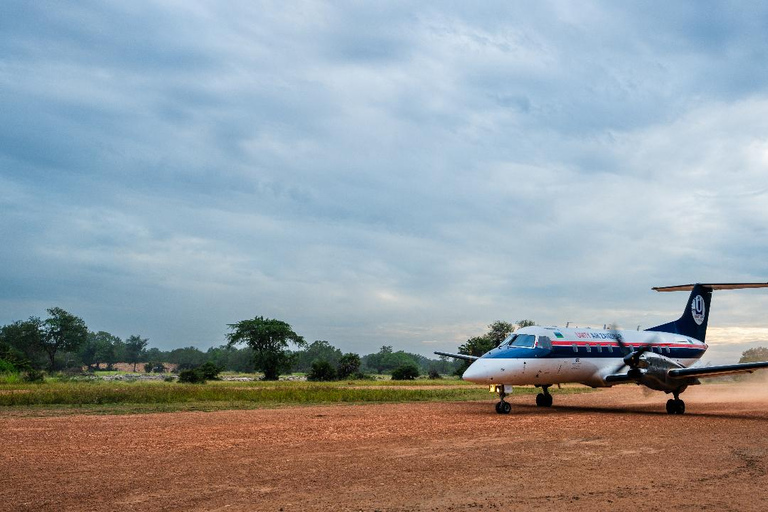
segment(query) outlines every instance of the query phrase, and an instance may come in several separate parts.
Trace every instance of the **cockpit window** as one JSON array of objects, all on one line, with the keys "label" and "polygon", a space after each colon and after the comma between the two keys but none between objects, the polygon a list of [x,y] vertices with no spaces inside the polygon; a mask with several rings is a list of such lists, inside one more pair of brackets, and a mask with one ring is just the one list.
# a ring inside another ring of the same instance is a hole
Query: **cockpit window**
[{"label": "cockpit window", "polygon": [[539,336],[537,345],[538,347],[551,350],[552,348],[552,343],[550,338],[546,336]]},{"label": "cockpit window", "polygon": [[512,342],[512,346],[519,347],[524,347],[533,348],[535,344],[535,335],[521,334],[516,337]]},{"label": "cockpit window", "polygon": [[510,334],[500,345],[500,347],[508,346],[511,345],[518,336],[517,334]]}]

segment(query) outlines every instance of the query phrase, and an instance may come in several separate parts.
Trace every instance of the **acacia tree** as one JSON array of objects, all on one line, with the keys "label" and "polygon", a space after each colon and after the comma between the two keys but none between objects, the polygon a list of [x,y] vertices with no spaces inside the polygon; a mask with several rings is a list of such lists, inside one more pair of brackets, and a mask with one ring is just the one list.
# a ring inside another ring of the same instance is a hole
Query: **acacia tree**
[{"label": "acacia tree", "polygon": [[227,334],[228,348],[244,342],[254,351],[254,361],[256,369],[264,373],[264,380],[278,380],[280,371],[289,366],[291,355],[287,350],[290,341],[299,347],[303,347],[307,344],[302,337],[293,331],[290,325],[279,320],[256,317],[250,320],[244,320],[234,324],[228,324],[229,329],[233,331]]},{"label": "acacia tree", "polygon": [[41,348],[45,351],[49,358],[49,369],[53,371],[55,363],[55,355],[59,350],[68,351],[77,351],[81,344],[86,340],[88,332],[85,322],[81,318],[77,317],[58,307],[46,310],[51,316],[42,323],[42,330],[40,340]]}]

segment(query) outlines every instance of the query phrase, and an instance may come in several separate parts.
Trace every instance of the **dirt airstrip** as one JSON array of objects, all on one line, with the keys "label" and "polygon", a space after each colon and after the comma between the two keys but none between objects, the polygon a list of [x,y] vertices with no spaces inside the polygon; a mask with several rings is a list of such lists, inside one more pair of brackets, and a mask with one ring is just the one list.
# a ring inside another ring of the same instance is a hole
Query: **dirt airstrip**
[{"label": "dirt airstrip", "polygon": [[765,510],[768,506],[768,398],[765,384],[703,385],[686,391],[687,414],[669,417],[664,410],[665,395],[627,386],[576,395],[556,395],[552,409],[535,408],[532,395],[512,396],[513,412],[508,417],[495,414],[491,394],[486,402],[318,406],[263,410],[111,416],[28,417],[0,410],[0,510],[440,510]]}]

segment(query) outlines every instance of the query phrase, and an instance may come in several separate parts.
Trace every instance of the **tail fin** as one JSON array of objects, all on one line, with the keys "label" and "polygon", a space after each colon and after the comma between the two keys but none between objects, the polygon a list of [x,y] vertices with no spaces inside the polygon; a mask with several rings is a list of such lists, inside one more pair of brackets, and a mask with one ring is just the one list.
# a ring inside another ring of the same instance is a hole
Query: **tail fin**
[{"label": "tail fin", "polygon": [[656,287],[652,289],[660,292],[673,291],[683,291],[692,290],[685,309],[681,317],[675,321],[647,329],[647,331],[655,331],[675,333],[705,341],[706,332],[710,308],[711,297],[714,290],[724,290],[758,288],[768,287],[768,283],[703,283],[663,287]]},{"label": "tail fin", "polygon": [[[666,332],[684,335],[701,341],[705,341],[713,287],[708,285],[697,284],[695,285],[685,285],[693,287],[686,306],[681,316],[678,320],[647,329],[647,331],[655,331]],[[658,291],[674,291],[668,289],[660,288],[653,288]],[[677,290],[686,289],[682,287],[669,287]]]}]

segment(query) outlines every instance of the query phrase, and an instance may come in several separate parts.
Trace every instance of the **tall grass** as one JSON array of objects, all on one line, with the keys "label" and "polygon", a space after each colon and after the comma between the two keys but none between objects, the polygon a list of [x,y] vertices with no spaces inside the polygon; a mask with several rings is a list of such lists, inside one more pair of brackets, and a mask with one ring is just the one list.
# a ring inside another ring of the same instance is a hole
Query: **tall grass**
[{"label": "tall grass", "polygon": [[138,404],[161,404],[203,402],[251,402],[259,404],[299,404],[341,402],[384,402],[479,399],[487,397],[487,391],[480,388],[454,385],[438,387],[434,386],[414,388],[390,385],[384,386],[371,386],[360,382],[350,383],[211,383],[203,385],[190,385],[160,382],[129,382],[51,382],[35,385],[14,383],[0,386],[0,406],[57,405],[91,405],[131,403]]}]

